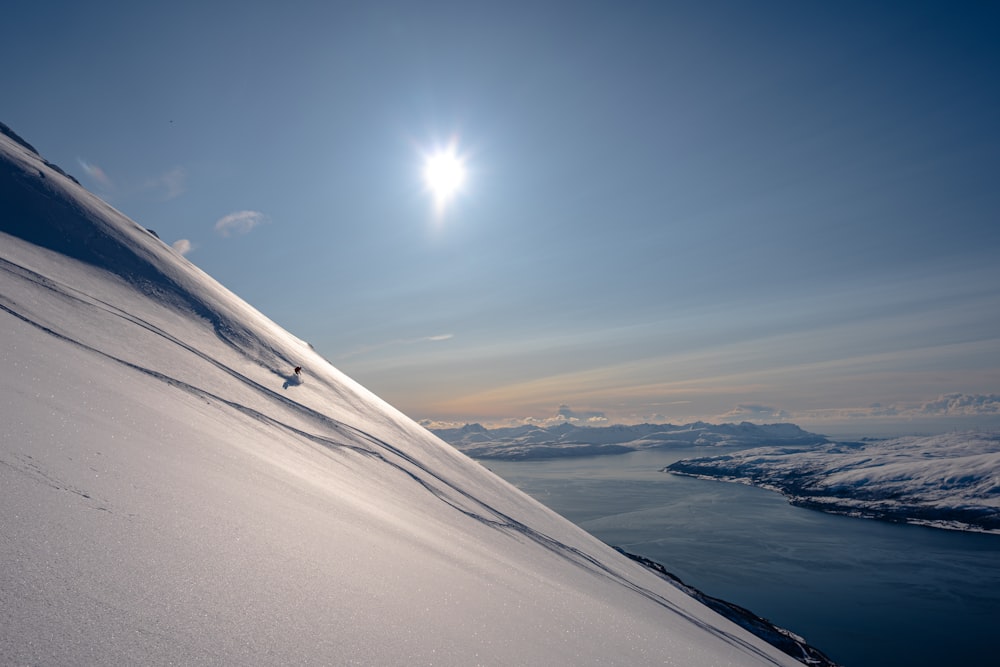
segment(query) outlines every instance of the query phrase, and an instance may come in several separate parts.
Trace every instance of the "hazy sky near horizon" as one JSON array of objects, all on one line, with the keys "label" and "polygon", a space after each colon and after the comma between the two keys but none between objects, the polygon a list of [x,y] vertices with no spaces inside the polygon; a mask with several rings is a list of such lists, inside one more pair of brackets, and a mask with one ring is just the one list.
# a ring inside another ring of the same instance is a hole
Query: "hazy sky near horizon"
[{"label": "hazy sky near horizon", "polygon": [[[1000,5],[987,2],[331,2],[16,2],[4,10],[0,119],[68,172],[379,395],[418,420],[496,422],[567,417],[587,423],[710,420],[794,421],[807,426],[910,421],[947,426],[1000,422]],[[468,170],[464,187],[441,211],[421,180],[426,154],[453,144]]]}]

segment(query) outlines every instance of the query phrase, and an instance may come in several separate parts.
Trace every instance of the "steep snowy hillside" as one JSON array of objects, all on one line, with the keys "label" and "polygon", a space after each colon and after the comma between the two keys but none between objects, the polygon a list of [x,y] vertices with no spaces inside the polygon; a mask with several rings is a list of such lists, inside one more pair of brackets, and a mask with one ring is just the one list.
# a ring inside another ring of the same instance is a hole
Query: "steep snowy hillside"
[{"label": "steep snowy hillside", "polygon": [[622,556],[489,473],[338,372],[304,343],[276,326],[163,244],[42,160],[26,143],[0,127],[0,418],[0,664],[308,664],[565,665],[569,664],[786,665],[798,663],[704,606],[652,571]]},{"label": "steep snowy hillside", "polygon": [[678,461],[664,470],[678,474],[754,484],[782,492],[793,504],[840,514],[959,530],[1000,533],[1000,434],[964,432],[924,437],[909,437],[853,443],[830,443],[806,450],[772,447],[742,451],[730,455]]}]

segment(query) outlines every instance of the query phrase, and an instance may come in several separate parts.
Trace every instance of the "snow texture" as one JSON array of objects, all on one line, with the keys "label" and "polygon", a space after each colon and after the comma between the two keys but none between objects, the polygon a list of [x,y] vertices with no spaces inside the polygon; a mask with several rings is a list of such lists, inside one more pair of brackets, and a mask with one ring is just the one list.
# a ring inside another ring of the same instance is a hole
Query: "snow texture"
[{"label": "snow texture", "polygon": [[843,443],[829,443],[810,449],[778,447],[752,449],[725,456],[683,460],[670,465],[665,470],[673,473],[752,484],[782,492],[793,504],[840,514],[959,530],[1000,533],[1000,433],[959,432],[941,435]]},{"label": "snow texture", "polygon": [[[61,174],[4,126],[0,135],[0,418],[0,664],[278,664],[457,665],[652,664],[684,666],[797,664],[795,660],[719,615],[643,565],[626,558],[504,482],[358,385],[155,237]],[[305,382],[294,377],[293,367],[302,365]]]}]

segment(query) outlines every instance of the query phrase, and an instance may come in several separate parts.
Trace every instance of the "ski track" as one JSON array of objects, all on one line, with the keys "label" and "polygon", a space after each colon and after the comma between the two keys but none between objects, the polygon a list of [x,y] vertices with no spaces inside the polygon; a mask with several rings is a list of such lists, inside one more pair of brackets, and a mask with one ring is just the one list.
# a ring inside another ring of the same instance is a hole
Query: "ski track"
[{"label": "ski track", "polygon": [[[373,458],[410,478],[438,500],[471,519],[511,536],[523,536],[576,566],[614,581],[727,643],[774,664],[780,664],[761,650],[737,636],[713,626],[691,614],[662,596],[630,581],[580,549],[563,543],[516,520],[444,479],[419,461],[384,440],[294,401],[235,370],[157,326],[82,291],[52,280],[13,262],[0,258],[0,268],[15,277],[55,293],[61,297],[125,320],[159,336],[210,364],[272,400],[344,435],[347,443],[300,429],[257,410],[163,373],[123,359],[53,329],[16,310],[13,303],[1,295],[0,309],[49,335],[159,380],[173,387],[240,412],[270,426],[284,430],[334,451],[348,451]],[[29,475],[55,489],[69,491],[90,500],[91,495],[55,480],[31,462],[16,465],[0,460],[2,464]],[[247,351],[237,345],[214,326],[215,333],[223,342],[246,356]],[[481,511],[473,511],[453,496],[457,495]],[[291,363],[270,346],[266,346],[278,359]],[[264,366],[274,374],[287,380],[277,368]],[[98,510],[111,511],[104,507],[96,506]],[[390,455],[404,462],[391,460]],[[262,365],[264,360],[253,359]]]}]

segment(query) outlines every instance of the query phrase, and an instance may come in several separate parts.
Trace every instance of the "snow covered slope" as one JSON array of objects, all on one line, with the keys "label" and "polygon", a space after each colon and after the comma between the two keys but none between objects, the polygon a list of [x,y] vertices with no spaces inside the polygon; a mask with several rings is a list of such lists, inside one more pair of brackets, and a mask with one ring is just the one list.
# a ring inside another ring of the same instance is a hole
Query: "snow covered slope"
[{"label": "snow covered slope", "polygon": [[730,455],[678,461],[664,469],[672,473],[753,484],[782,492],[793,504],[840,514],[959,530],[1000,533],[1000,434],[960,432],[924,437],[909,437],[853,443],[829,443],[805,450],[785,447],[770,447],[742,451]]},{"label": "snow covered slope", "polygon": [[[306,344],[281,329],[142,229],[53,168],[5,127],[0,130],[0,505],[0,664],[304,664],[565,665],[569,664],[784,665],[797,663],[684,594],[662,577],[617,553],[482,468],[331,367]],[[301,383],[291,371],[299,364],[305,371]]]}]

